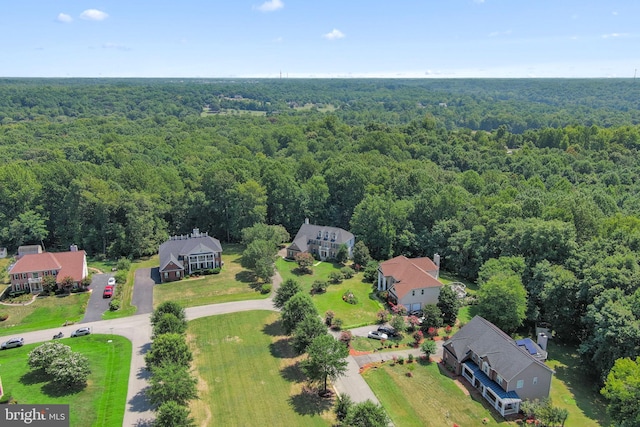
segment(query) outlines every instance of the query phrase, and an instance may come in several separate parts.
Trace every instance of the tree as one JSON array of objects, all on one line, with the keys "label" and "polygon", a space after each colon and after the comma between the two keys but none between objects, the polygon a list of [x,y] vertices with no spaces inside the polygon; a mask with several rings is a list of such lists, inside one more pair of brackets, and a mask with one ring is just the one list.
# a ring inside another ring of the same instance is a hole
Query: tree
[{"label": "tree", "polygon": [[443,325],[443,318],[442,313],[437,305],[433,304],[429,304],[424,306],[422,311],[423,315],[423,321],[421,327],[424,331],[430,327],[439,328]]},{"label": "tree", "polygon": [[150,321],[153,326],[162,318],[164,314],[169,313],[174,315],[178,320],[186,322],[186,316],[184,308],[178,303],[174,301],[167,301],[160,304],[154,311],[151,316]]},{"label": "tree", "polygon": [[46,368],[46,373],[52,377],[55,384],[65,388],[76,388],[85,385],[88,377],[91,372],[89,365],[89,359],[81,353],[75,352],[70,352],[53,360],[50,365]]},{"label": "tree", "polygon": [[302,291],[302,288],[298,282],[291,278],[289,278],[277,289],[275,295],[273,299],[275,307],[280,309],[283,308],[286,302],[297,293]]},{"label": "tree", "polygon": [[515,331],[522,323],[526,316],[527,302],[527,294],[520,278],[513,274],[496,274],[489,279],[478,291],[478,314],[497,326],[499,328],[508,333]]},{"label": "tree", "polygon": [[237,183],[228,191],[230,206],[229,205],[231,228],[231,235],[236,238],[241,238],[241,230],[265,221],[267,212],[267,200],[266,189],[255,180],[250,179],[243,183]]},{"label": "tree", "polygon": [[492,277],[497,274],[504,273],[512,273],[518,276],[522,276],[526,267],[525,261],[523,257],[513,256],[505,256],[498,258],[492,258],[488,260],[483,264],[478,273],[478,283],[481,287],[485,283]]},{"label": "tree", "polygon": [[43,291],[46,293],[54,292],[57,288],[56,276],[52,275],[48,275],[43,277],[42,283]]},{"label": "tree", "polygon": [[453,326],[456,320],[460,306],[460,302],[456,293],[450,285],[443,285],[439,294],[437,306],[441,311],[444,324]]},{"label": "tree", "polygon": [[363,276],[363,281],[369,283],[375,283],[378,277],[378,268],[379,266],[377,262],[373,261],[369,261],[366,266],[365,269]]},{"label": "tree", "polygon": [[390,322],[390,326],[395,329],[396,332],[401,335],[405,331],[406,327],[405,321],[403,316],[399,315],[394,315],[391,320]]},{"label": "tree", "polygon": [[62,288],[66,291],[64,292],[70,293],[72,289],[75,282],[74,281],[73,277],[69,276],[65,276],[62,280],[61,283]]},{"label": "tree", "polygon": [[307,316],[297,325],[293,333],[292,346],[295,351],[299,354],[301,354],[305,352],[307,348],[316,337],[323,335],[327,333],[327,328],[321,319],[316,316]]},{"label": "tree", "polygon": [[182,335],[171,333],[167,333],[156,337],[151,344],[150,350],[144,357],[147,369],[153,372],[154,368],[166,364],[173,364],[187,368],[192,360],[193,356]]},{"label": "tree", "polygon": [[312,274],[312,267],[315,261],[315,260],[311,254],[307,252],[302,252],[295,255],[294,259],[298,265],[298,272],[305,274]]},{"label": "tree", "polygon": [[311,298],[308,294],[300,292],[291,297],[284,305],[281,312],[282,325],[284,330],[287,335],[291,335],[299,323],[307,316],[318,316],[317,310]]},{"label": "tree", "polygon": [[340,422],[344,421],[347,416],[349,411],[354,404],[351,398],[348,394],[339,395],[336,401],[334,411],[336,415],[337,420]]},{"label": "tree", "polygon": [[241,265],[245,268],[252,270],[256,276],[266,282],[270,282],[272,276],[274,271],[274,263],[277,252],[277,248],[273,242],[264,240],[253,240],[243,252],[241,260]]},{"label": "tree", "polygon": [[430,339],[423,341],[423,342],[420,347],[421,351],[425,354],[426,359],[429,360],[431,355],[435,354],[437,350],[437,346],[435,341],[434,341]]},{"label": "tree", "polygon": [[241,241],[243,245],[247,246],[254,241],[259,240],[270,241],[276,246],[280,245],[285,242],[289,241],[290,235],[282,225],[269,225],[262,223],[257,223],[252,226],[244,229],[241,231],[242,237]]},{"label": "tree", "polygon": [[359,240],[354,244],[353,255],[353,261],[355,265],[361,266],[365,266],[372,260],[368,249],[364,242]]},{"label": "tree", "polygon": [[336,378],[342,375],[346,372],[348,363],[345,359],[349,356],[349,348],[331,336],[332,335],[325,334],[314,339],[307,349],[308,355],[308,359],[302,362],[302,371],[312,380],[319,381],[323,381],[323,395],[327,390],[327,380]]},{"label": "tree", "polygon": [[164,313],[153,325],[153,334],[154,338],[162,334],[169,333],[180,334],[184,334],[187,328],[187,324],[186,320],[181,320],[172,313]]},{"label": "tree", "polygon": [[330,280],[332,284],[339,284],[343,281],[344,277],[342,273],[339,271],[332,271],[329,275],[329,280]]},{"label": "tree", "polygon": [[607,411],[613,420],[621,427],[630,427],[640,425],[640,407],[638,403],[640,400],[640,357],[636,357],[635,361],[629,358],[623,358],[616,360],[606,379],[604,386],[600,392],[608,401]]},{"label": "tree", "polygon": [[173,400],[169,400],[160,405],[157,410],[156,418],[153,424],[154,427],[194,427],[195,425],[193,419],[189,417],[189,409],[180,405]]},{"label": "tree", "polygon": [[59,342],[56,341],[52,342],[47,342],[33,349],[28,355],[28,363],[31,368],[46,370],[54,360],[65,357],[72,352],[70,347]]},{"label": "tree", "polygon": [[190,400],[197,399],[198,396],[196,387],[197,381],[188,371],[185,367],[172,364],[164,364],[156,367],[149,381],[149,387],[146,391],[146,396],[152,404],[158,406],[167,401],[173,401],[185,407]]},{"label": "tree", "polygon": [[341,244],[339,247],[335,257],[336,262],[343,264],[348,260],[349,254],[347,246],[345,244]]},{"label": "tree", "polygon": [[311,292],[315,294],[322,293],[326,292],[328,285],[327,281],[321,280],[315,280],[312,284],[311,288]]},{"label": "tree", "polygon": [[344,425],[351,427],[388,427],[390,420],[383,407],[368,400],[355,404],[349,409],[347,416],[344,421]]}]

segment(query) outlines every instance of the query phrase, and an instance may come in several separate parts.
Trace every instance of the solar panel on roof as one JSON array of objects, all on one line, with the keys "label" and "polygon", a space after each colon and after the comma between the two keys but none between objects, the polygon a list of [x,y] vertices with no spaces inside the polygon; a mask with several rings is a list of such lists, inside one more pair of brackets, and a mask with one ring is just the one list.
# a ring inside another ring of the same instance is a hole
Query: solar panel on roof
[{"label": "solar panel on roof", "polygon": [[537,349],[535,345],[531,339],[529,338],[519,340],[515,343],[519,346],[524,346],[531,355],[533,355],[537,354]]}]

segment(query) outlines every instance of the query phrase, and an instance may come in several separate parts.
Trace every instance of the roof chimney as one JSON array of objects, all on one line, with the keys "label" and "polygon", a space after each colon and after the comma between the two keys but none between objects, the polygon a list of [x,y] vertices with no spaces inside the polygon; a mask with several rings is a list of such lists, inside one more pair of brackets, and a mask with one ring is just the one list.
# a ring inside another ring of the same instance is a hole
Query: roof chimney
[{"label": "roof chimney", "polygon": [[440,255],[436,253],[435,253],[433,257],[433,261],[437,268],[436,275],[435,279],[436,278],[437,280],[439,276],[440,262]]},{"label": "roof chimney", "polygon": [[77,252],[78,250],[78,246],[74,244],[73,243],[70,247],[70,251],[73,252]]},{"label": "roof chimney", "polygon": [[192,237],[200,237],[200,233],[198,228],[194,228],[193,230]]},{"label": "roof chimney", "polygon": [[307,217],[305,217],[304,224],[309,224],[309,218]]},{"label": "roof chimney", "polygon": [[545,333],[539,333],[537,339],[537,343],[539,347],[546,351],[547,351],[548,337]]}]

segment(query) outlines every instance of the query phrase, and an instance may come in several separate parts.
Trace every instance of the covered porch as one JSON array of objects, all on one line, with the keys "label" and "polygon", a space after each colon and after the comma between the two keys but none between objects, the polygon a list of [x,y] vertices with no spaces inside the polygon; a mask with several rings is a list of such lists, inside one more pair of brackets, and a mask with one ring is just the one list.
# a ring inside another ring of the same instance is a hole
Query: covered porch
[{"label": "covered porch", "polygon": [[469,381],[470,384],[480,391],[482,395],[503,417],[509,415],[518,413],[521,400],[515,391],[506,391],[498,384],[489,378],[476,364],[471,361],[465,361],[462,366],[462,376]]}]

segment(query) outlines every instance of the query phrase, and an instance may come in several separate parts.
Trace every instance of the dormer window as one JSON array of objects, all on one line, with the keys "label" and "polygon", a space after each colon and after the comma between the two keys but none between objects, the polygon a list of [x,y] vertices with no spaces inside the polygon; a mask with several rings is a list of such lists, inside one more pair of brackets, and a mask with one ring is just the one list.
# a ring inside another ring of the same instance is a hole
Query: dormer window
[{"label": "dormer window", "polygon": [[331,240],[334,241],[336,240],[336,234],[334,231],[331,235]]},{"label": "dormer window", "polygon": [[320,239],[322,238],[322,233],[323,232],[319,231],[318,232],[317,238]]},{"label": "dormer window", "polygon": [[324,240],[328,240],[329,236],[329,233],[327,232],[325,232]]}]

